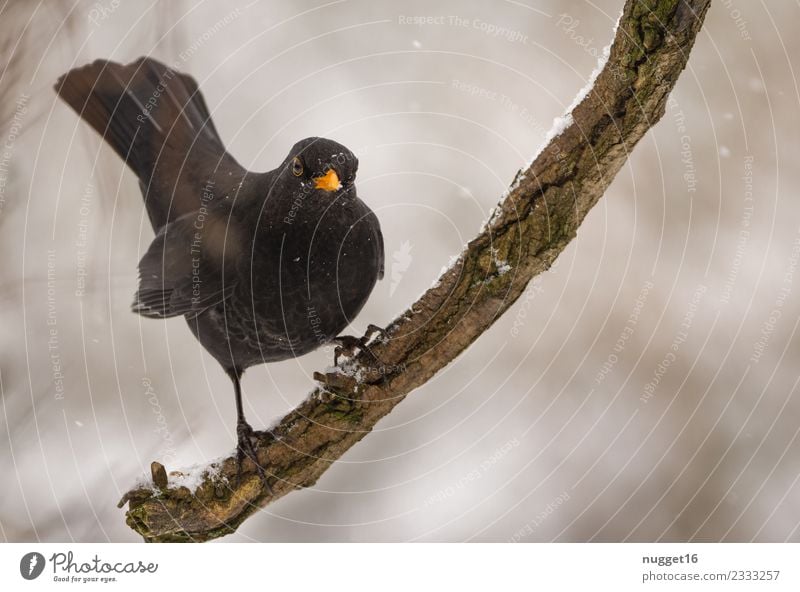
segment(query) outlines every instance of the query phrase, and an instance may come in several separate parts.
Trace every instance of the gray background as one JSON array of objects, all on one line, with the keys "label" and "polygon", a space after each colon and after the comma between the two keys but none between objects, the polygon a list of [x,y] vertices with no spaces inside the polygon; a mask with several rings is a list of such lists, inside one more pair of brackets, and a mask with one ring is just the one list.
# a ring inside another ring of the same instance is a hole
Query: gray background
[{"label": "gray background", "polygon": [[[126,62],[148,53],[197,77],[223,138],[239,161],[256,171],[274,167],[297,139],[312,135],[330,136],[352,148],[360,158],[359,193],[377,212],[385,232],[388,272],[352,329],[387,323],[423,292],[479,227],[517,170],[535,154],[550,126],[585,84],[611,34],[623,2],[388,2],[106,2],[10,2],[0,9],[5,66],[0,83],[5,154],[1,169],[0,420],[0,539],[8,541],[136,541],[115,502],[157,457],[174,469],[229,453],[234,444],[235,407],[228,379],[179,320],[154,321],[138,318],[127,310],[136,285],[135,263],[152,238],[136,181],[110,149],[55,96],[51,86],[61,72],[100,57]],[[412,395],[322,477],[313,489],[294,493],[249,519],[228,541],[767,541],[800,540],[797,339],[800,281],[796,274],[800,222],[798,148],[798,2],[715,1],[664,119],[647,135],[559,260],[498,323],[454,363]],[[312,387],[311,373],[330,364],[330,352],[319,351],[300,359],[251,369],[244,381],[248,417],[256,428],[273,422],[299,402]],[[444,16],[443,23],[419,26],[401,23],[410,16]],[[508,35],[491,36],[480,23],[506,28]]]}]

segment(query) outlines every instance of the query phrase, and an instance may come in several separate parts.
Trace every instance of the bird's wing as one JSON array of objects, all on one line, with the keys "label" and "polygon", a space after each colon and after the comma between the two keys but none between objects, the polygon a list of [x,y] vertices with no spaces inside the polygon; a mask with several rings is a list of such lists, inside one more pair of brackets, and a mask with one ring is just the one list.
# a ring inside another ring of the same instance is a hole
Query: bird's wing
[{"label": "bird's wing", "polygon": [[218,208],[209,212],[196,212],[188,214],[167,225],[160,230],[139,263],[139,287],[132,305],[133,312],[152,318],[163,318],[184,315],[195,315],[212,306],[219,304],[229,297],[237,284],[236,265],[237,258],[240,254],[242,237],[237,225],[229,216],[229,209]]}]

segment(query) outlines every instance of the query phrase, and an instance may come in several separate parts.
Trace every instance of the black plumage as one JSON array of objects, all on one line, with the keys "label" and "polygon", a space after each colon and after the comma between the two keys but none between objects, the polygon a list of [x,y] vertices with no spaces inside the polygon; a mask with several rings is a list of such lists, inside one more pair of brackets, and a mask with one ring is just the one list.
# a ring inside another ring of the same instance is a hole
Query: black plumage
[{"label": "black plumage", "polygon": [[185,316],[192,332],[232,378],[236,395],[240,462],[244,453],[256,459],[250,438],[252,430],[243,417],[239,380],[245,369],[253,365],[297,357],[335,339],[360,311],[378,279],[382,278],[384,262],[383,240],[377,217],[357,195],[354,183],[358,162],[352,151],[325,138],[308,138],[296,143],[279,167],[263,174],[247,171],[226,151],[195,80],[148,57],[127,65],[101,60],[65,73],[55,85],[58,95],[98,132],[138,176],[149,218],[157,235],[139,263],[140,284],[132,308],[143,316],[156,318]]}]

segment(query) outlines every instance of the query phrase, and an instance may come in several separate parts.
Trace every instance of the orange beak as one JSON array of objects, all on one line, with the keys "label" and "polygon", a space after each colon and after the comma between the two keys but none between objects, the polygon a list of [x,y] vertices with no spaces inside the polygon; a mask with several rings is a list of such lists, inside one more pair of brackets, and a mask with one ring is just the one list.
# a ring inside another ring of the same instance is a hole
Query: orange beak
[{"label": "orange beak", "polygon": [[333,168],[330,168],[325,175],[314,179],[316,188],[329,192],[338,190],[342,187],[340,180],[336,172]]}]

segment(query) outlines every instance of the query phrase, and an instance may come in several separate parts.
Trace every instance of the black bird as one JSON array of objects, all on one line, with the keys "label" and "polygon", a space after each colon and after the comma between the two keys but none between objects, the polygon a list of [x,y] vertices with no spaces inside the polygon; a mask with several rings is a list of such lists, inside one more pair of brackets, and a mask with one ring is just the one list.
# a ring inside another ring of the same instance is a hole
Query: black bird
[{"label": "black bird", "polygon": [[[354,182],[359,162],[353,153],[342,145],[325,138],[308,138],[296,143],[279,167],[263,174],[246,171],[226,150],[195,80],[147,57],[126,65],[103,60],[66,72],[54,86],[59,96],[102,136],[138,177],[155,238],[139,264],[139,286],[132,307],[137,314],[154,318],[184,316],[201,345],[220,363],[233,382],[237,409],[238,456],[240,469],[245,454],[253,460],[266,484],[251,438],[254,432],[243,416],[240,376],[249,366],[296,357],[335,340],[360,311],[384,269],[383,240],[377,216],[358,198]],[[351,347],[365,342],[341,335],[338,342]]]}]

